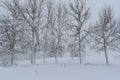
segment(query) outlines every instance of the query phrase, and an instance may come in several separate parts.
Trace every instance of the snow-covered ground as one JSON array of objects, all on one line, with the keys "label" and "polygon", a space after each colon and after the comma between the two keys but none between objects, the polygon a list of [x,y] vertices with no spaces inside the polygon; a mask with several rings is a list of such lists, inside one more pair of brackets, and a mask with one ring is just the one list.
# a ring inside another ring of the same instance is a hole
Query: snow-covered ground
[{"label": "snow-covered ground", "polygon": [[120,56],[111,56],[111,61],[110,59],[111,65],[105,65],[104,58],[104,56],[100,54],[98,54],[96,55],[91,56],[93,55],[86,56],[87,60],[84,59],[84,64],[82,65],[79,64],[79,58],[73,58],[67,57],[59,58],[58,64],[54,64],[54,58],[51,58],[47,59],[46,64],[44,64],[43,65],[42,60],[37,60],[37,61],[36,65],[30,65],[30,62],[28,61],[21,62],[21,61],[16,62],[17,64],[17,65],[10,67],[5,67],[7,68],[0,67],[0,80],[120,80]]},{"label": "snow-covered ground", "polygon": [[120,66],[96,66],[86,65],[88,66],[82,65],[77,64],[75,65],[76,64],[67,66],[59,65],[44,65],[28,66],[23,66],[7,68],[0,68],[0,80],[120,80]]}]

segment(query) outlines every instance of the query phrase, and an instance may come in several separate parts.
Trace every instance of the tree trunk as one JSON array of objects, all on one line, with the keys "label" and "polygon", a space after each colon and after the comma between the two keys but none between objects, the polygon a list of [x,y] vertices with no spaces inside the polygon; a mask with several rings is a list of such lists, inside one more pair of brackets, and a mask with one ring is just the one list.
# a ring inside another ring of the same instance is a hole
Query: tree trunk
[{"label": "tree trunk", "polygon": [[104,50],[105,56],[106,64],[109,64],[108,55],[107,51],[107,47],[105,46],[104,45]]},{"label": "tree trunk", "polygon": [[43,60],[44,65],[46,62],[46,51],[44,51]]},{"label": "tree trunk", "polygon": [[57,57],[57,53],[56,51],[55,58],[55,63],[56,65],[58,61]]},{"label": "tree trunk", "polygon": [[45,34],[45,43],[44,50],[43,61],[44,65],[46,62],[46,55],[48,50],[47,46],[48,48],[48,27]]},{"label": "tree trunk", "polygon": [[32,47],[31,59],[31,64],[35,64],[36,63],[35,59],[36,57],[35,53],[36,54],[34,49]]},{"label": "tree trunk", "polygon": [[35,62],[35,56],[34,49],[31,54],[31,64],[35,64],[36,60]]},{"label": "tree trunk", "polygon": [[79,43],[78,41],[79,45],[79,54],[80,64],[82,64],[82,57],[81,50],[81,46],[80,35],[80,31],[79,33]]},{"label": "tree trunk", "polygon": [[[105,56],[106,64],[109,64],[107,51],[106,40],[105,35],[105,31],[103,31],[104,41],[104,50]],[[105,30],[104,28],[103,30]]]},{"label": "tree trunk", "polygon": [[12,37],[13,35],[13,40],[11,44],[11,65],[15,64],[14,63],[15,51],[14,53],[15,43],[15,34],[13,32]]},{"label": "tree trunk", "polygon": [[12,50],[11,55],[11,65],[15,64],[14,63],[14,50]]},{"label": "tree trunk", "polygon": [[33,31],[32,34],[32,47],[31,60],[31,64],[35,64],[36,61],[35,60],[36,55],[35,46],[35,36]]},{"label": "tree trunk", "polygon": [[61,39],[60,35],[60,31],[59,29],[58,40],[57,47],[57,51],[55,57],[55,62],[57,65],[58,59],[59,58],[57,58],[59,54],[60,56],[60,41]]}]

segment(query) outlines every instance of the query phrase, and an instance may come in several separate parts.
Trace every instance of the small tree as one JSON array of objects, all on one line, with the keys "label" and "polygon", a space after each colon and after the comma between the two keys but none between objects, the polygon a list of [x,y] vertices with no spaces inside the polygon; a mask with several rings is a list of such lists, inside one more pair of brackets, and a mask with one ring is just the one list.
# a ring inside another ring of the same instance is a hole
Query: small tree
[{"label": "small tree", "polygon": [[99,50],[100,51],[104,51],[106,62],[106,64],[109,64],[108,51],[107,53],[108,49],[114,49],[118,47],[119,46],[115,44],[119,41],[119,33],[118,29],[117,31],[118,27],[117,21],[114,20],[113,11],[110,7],[106,7],[104,8],[103,9],[99,15],[99,19],[93,28],[91,28],[92,35],[92,39],[93,38],[95,42],[93,43],[95,43],[94,48]]}]

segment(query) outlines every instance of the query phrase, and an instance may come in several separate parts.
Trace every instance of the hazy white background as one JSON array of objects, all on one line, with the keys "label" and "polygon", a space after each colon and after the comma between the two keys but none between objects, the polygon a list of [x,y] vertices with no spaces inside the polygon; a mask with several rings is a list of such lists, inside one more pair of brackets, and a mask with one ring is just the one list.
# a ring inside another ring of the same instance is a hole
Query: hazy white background
[{"label": "hazy white background", "polygon": [[[120,7],[120,0],[86,0],[88,6],[90,7],[91,11],[91,15],[90,20],[91,18],[90,22],[91,22],[95,21],[98,16],[98,12],[100,12],[101,8],[103,8],[105,6],[111,6],[113,8],[115,17],[117,18],[120,17],[120,9],[119,11]],[[4,10],[0,5],[0,16],[4,14],[6,14],[6,10]],[[60,0],[67,3],[69,2],[72,2],[74,0]],[[5,0],[0,0],[0,1],[7,1]],[[22,0],[20,1],[24,1],[26,0]],[[60,1],[58,0],[57,0],[55,1]],[[0,3],[1,5],[1,2]]]}]

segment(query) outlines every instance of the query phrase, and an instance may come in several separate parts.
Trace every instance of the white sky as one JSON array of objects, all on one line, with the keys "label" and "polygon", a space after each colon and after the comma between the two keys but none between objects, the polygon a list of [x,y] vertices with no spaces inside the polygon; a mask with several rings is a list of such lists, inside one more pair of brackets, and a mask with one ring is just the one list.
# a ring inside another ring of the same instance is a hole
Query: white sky
[{"label": "white sky", "polygon": [[114,15],[116,18],[120,17],[120,9],[119,11],[120,4],[120,0],[86,0],[87,4],[90,6],[91,10],[91,15],[92,19],[96,19],[98,16],[98,11],[99,13],[101,9],[107,5],[107,6],[111,6],[112,9],[113,7]]},{"label": "white sky", "polygon": [[[119,11],[120,5],[120,0],[86,0],[86,1],[88,5],[89,7],[90,5],[91,13],[91,21],[92,21],[98,17],[98,12],[100,12],[101,8],[102,8],[106,5],[109,5],[113,8],[115,17],[117,18],[119,16],[120,18],[120,9]],[[0,15],[1,15],[6,13],[4,9],[0,7]],[[61,1],[70,2],[74,0],[72,0],[63,0]],[[0,1],[1,1],[2,0],[0,0]]]}]

